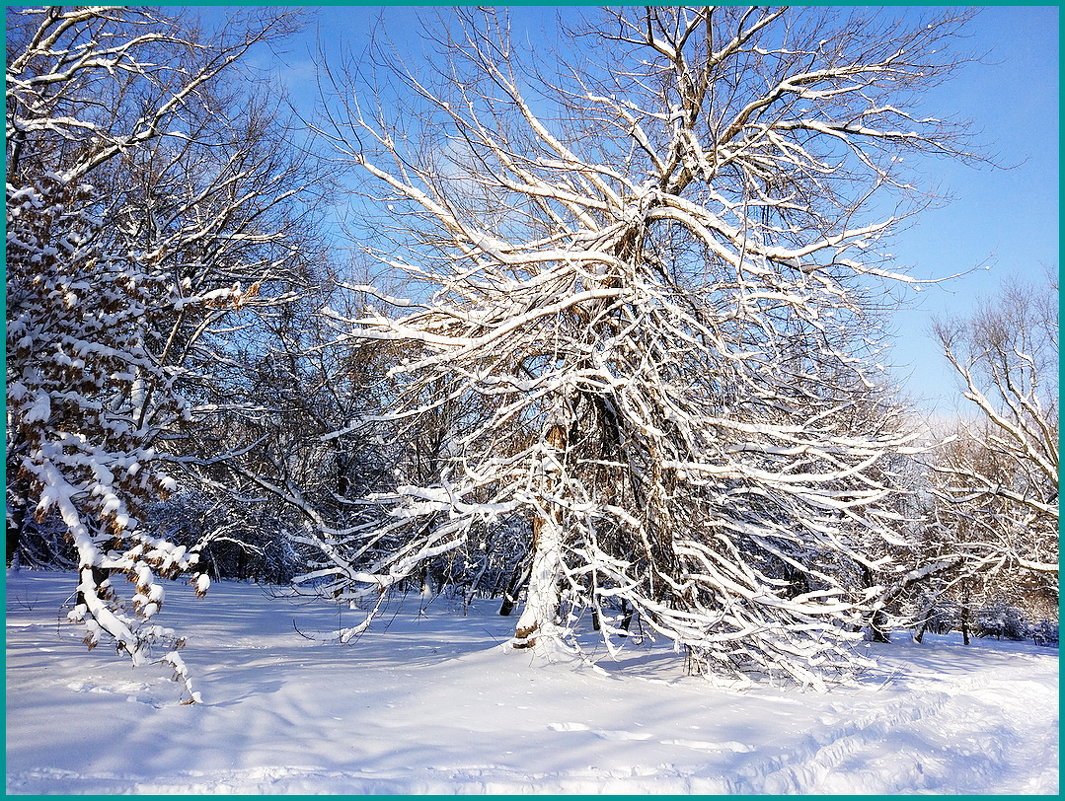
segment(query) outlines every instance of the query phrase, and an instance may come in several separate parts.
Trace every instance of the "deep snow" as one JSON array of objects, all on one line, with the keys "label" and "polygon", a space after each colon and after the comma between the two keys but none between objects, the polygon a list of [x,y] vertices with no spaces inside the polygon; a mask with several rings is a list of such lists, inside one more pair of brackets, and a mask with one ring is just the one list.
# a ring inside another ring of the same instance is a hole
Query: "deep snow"
[{"label": "deep snow", "polygon": [[857,685],[820,693],[768,687],[738,692],[683,673],[683,661],[667,650],[630,648],[617,663],[603,654],[598,669],[571,663],[542,664],[529,653],[502,650],[515,619],[498,617],[495,602],[477,603],[464,618],[459,603],[408,597],[353,646],[324,645],[295,632],[323,633],[354,622],[353,614],[319,602],[293,601],[251,585],[220,581],[202,601],[187,587],[169,587],[161,619],[189,636],[183,654],[205,703],[181,707],[179,691],[162,666],[134,668],[103,646],[86,654],[78,627],[59,620],[58,608],[76,583],[69,574],[25,572],[7,575],[7,793],[881,793],[1058,793],[1058,651],[1024,644],[980,640],[966,648],[953,636],[864,647],[882,663]]}]

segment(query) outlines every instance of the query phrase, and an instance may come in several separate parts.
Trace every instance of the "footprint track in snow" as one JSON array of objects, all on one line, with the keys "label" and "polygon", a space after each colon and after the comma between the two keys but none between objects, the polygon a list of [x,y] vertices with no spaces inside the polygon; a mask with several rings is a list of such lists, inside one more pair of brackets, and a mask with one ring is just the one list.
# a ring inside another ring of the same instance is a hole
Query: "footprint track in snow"
[{"label": "footprint track in snow", "polygon": [[576,722],[564,722],[560,723],[552,723],[547,726],[549,730],[562,732],[565,731],[590,731],[590,727],[585,724]]},{"label": "footprint track in snow", "polygon": [[665,745],[674,745],[696,750],[718,752],[748,753],[755,749],[750,745],[736,741],[713,742],[682,739],[671,739],[660,741]]},{"label": "footprint track in snow", "polygon": [[[609,741],[645,741],[653,739],[651,734],[621,730],[612,730],[594,729],[585,724],[577,722],[549,723],[547,727],[551,731],[568,732],[585,732],[601,739]],[[752,746],[736,741],[715,742],[684,739],[668,739],[658,741],[661,745],[678,746],[700,751],[715,752],[747,753],[754,750]]]},{"label": "footprint track in snow", "polygon": [[601,739],[612,741],[641,741],[650,739],[652,735],[621,730],[609,730],[593,729],[585,724],[576,722],[549,723],[547,727],[551,731],[568,732],[586,732]]},{"label": "footprint track in snow", "polygon": [[125,701],[132,703],[138,703],[158,708],[164,705],[152,693],[152,687],[148,684],[124,683],[112,686],[104,686],[76,681],[66,683],[66,688],[76,693],[84,693],[120,696],[125,695]]}]

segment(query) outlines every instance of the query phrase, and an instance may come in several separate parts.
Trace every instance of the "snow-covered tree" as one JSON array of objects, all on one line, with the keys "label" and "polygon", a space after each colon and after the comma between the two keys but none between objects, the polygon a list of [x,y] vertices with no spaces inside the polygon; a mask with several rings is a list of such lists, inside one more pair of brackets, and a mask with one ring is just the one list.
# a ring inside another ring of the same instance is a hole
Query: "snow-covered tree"
[{"label": "snow-covered tree", "polygon": [[960,418],[950,436],[931,453],[931,494],[934,500],[933,521],[921,543],[926,572],[932,567],[938,589],[931,596],[959,604],[966,619],[981,605],[1006,602],[1053,615],[1058,600],[1058,328],[1055,278],[1037,287],[1012,282],[995,299],[987,301],[968,319],[939,320],[934,328],[947,360],[961,380],[963,397],[978,414],[973,418]]},{"label": "snow-covered tree", "polygon": [[[243,558],[243,564],[259,563],[273,579],[285,584],[295,574],[312,570],[300,542],[306,524],[343,528],[366,508],[357,499],[390,483],[392,465],[402,447],[394,434],[386,439],[372,426],[356,431],[337,430],[354,417],[364,416],[385,402],[378,395],[384,372],[391,360],[390,347],[368,348],[354,355],[327,344],[333,332],[311,303],[288,306],[280,317],[272,351],[249,361],[244,372],[248,382],[238,395],[254,413],[216,415],[200,435],[224,441],[233,458],[194,466],[201,483],[219,490],[211,495],[220,515],[227,506],[228,526],[244,531],[238,539],[247,545],[258,544],[261,555]],[[286,564],[270,566],[262,561],[266,550],[285,555]],[[314,295],[318,303],[326,303],[329,289],[323,286],[324,293]]]},{"label": "snow-covered tree", "polygon": [[876,603],[878,620],[886,622],[891,612],[900,624],[912,624],[920,635],[927,626],[949,618],[968,640],[979,610],[1007,605],[1024,608],[1034,617],[1056,617],[1058,600],[1058,329],[1055,279],[1050,276],[1042,286],[1010,282],[998,297],[984,302],[972,317],[936,321],[935,331],[948,361],[960,379],[963,396],[977,416],[962,416],[936,433],[934,445],[913,463],[923,464],[923,477],[909,480],[914,508],[906,516],[917,523],[894,551],[899,569],[881,579],[886,588]]},{"label": "snow-covered tree", "polygon": [[[291,26],[284,12],[242,27],[239,22],[214,38],[198,37],[188,23],[153,10],[116,7],[8,9],[7,114],[7,380],[8,422],[9,516],[58,517],[77,554],[79,582],[71,619],[85,623],[89,647],[107,638],[139,665],[151,659],[153,643],[166,646],[164,659],[189,686],[176,635],[153,622],[165,599],[161,579],[187,575],[201,595],[210,583],[198,565],[196,549],[173,543],[163,521],[149,520],[149,509],[175,490],[182,463],[225,456],[198,450],[188,435],[197,419],[218,409],[226,393],[227,352],[250,318],[291,299],[283,288],[294,280],[292,238],[299,216],[285,205],[298,188],[299,164],[278,149],[278,128],[260,103],[221,90],[221,82],[253,45],[279,35]],[[124,573],[137,588],[127,600],[111,580]]]},{"label": "snow-covered tree", "polygon": [[[348,114],[335,113],[321,131],[367,178],[361,190],[380,214],[367,234],[370,251],[420,288],[411,301],[386,297],[352,323],[351,340],[392,340],[410,349],[392,372],[405,386],[393,419],[420,418],[457,403],[439,474],[431,483],[398,475],[395,490],[368,498],[390,517],[316,539],[349,598],[374,597],[406,580],[425,561],[466,546],[473,531],[520,516],[532,556],[527,594],[512,645],[521,648],[566,640],[583,611],[595,613],[609,644],[615,631],[606,606],[625,604],[652,630],[683,646],[697,666],[735,672],[770,672],[808,683],[853,663],[849,648],[867,599],[862,577],[876,563],[865,544],[892,526],[890,471],[876,469],[905,443],[894,407],[877,392],[877,304],[888,284],[910,280],[888,267],[882,241],[919,204],[902,163],[911,152],[963,156],[948,125],[908,111],[911,99],[954,66],[944,47],[965,17],[949,13],[913,27],[881,15],[838,19],[835,12],[730,7],[619,9],[570,39],[556,75],[546,75],[510,41],[505,18],[463,10],[434,27],[435,46],[447,59],[427,75],[397,68],[367,86],[342,87]],[[374,63],[398,63],[386,49]]]},{"label": "snow-covered tree", "polygon": [[960,422],[957,442],[947,448],[933,466],[940,479],[939,493],[946,513],[967,531],[959,544],[981,562],[978,572],[1009,567],[1045,577],[1047,586],[1056,587],[1058,574],[1058,473],[1059,465],[1057,280],[1050,278],[1041,286],[1009,285],[996,300],[987,303],[968,320],[939,321],[935,329],[947,359],[963,383],[963,396],[979,411],[975,422]]}]

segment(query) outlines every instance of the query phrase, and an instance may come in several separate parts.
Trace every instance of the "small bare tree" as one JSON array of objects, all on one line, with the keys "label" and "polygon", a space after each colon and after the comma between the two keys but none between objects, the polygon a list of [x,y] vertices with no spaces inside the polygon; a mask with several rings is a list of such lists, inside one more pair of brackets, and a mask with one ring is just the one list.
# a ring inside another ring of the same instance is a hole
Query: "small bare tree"
[{"label": "small bare tree", "polygon": [[998,298],[985,303],[970,319],[936,322],[935,331],[946,357],[963,384],[963,396],[977,411],[976,419],[960,421],[955,441],[943,447],[933,465],[940,511],[956,540],[963,570],[986,581],[992,580],[1057,596],[1058,564],[1059,487],[1058,350],[1057,280],[1050,276],[1040,287],[1011,282]]}]

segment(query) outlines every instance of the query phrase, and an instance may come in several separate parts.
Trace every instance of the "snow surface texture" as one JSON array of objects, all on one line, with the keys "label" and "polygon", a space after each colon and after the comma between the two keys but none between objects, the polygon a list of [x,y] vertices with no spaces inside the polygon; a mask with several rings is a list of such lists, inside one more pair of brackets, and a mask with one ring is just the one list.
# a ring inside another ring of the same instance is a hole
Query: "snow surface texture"
[{"label": "snow surface texture", "polygon": [[186,586],[168,588],[168,613],[189,623],[185,659],[205,702],[183,707],[165,666],[134,668],[102,647],[86,654],[79,628],[58,620],[57,609],[74,585],[69,574],[9,573],[7,588],[7,793],[584,793],[1058,793],[1058,651],[1028,644],[980,640],[965,648],[955,636],[926,635],[925,644],[866,645],[882,665],[856,685],[818,694],[777,687],[738,692],[683,674],[683,661],[665,649],[630,648],[617,662],[604,657],[598,669],[572,662],[546,663],[529,653],[502,650],[516,619],[496,616],[496,602],[478,602],[467,613],[447,599],[406,598],[352,647],[316,644],[295,632],[328,633],[358,613],[317,603],[295,602],[246,584],[219,582],[202,601]]}]

